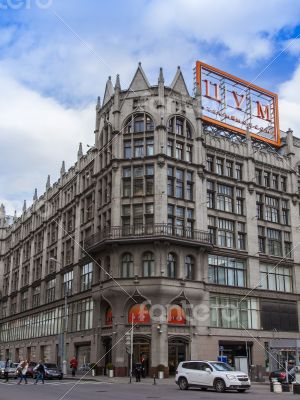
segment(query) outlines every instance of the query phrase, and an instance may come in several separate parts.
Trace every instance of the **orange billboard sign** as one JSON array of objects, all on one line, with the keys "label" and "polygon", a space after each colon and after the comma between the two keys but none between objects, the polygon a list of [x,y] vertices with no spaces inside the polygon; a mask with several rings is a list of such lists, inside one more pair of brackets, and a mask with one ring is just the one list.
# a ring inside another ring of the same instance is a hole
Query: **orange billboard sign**
[{"label": "orange billboard sign", "polygon": [[280,146],[280,137],[278,107],[278,98],[277,94],[273,93],[225,72],[197,60],[196,65],[196,82],[201,94],[202,120],[206,122],[211,123],[240,134],[250,133],[251,137],[268,143],[275,146]]}]

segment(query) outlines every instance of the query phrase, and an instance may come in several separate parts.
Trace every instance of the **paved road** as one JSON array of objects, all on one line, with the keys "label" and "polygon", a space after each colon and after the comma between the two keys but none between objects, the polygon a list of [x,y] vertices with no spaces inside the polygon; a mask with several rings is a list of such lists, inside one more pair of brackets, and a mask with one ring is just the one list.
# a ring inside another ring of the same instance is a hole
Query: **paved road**
[{"label": "paved road", "polygon": [[[80,382],[64,380],[65,381],[48,381],[44,384],[33,385],[32,379],[27,385],[17,385],[15,380],[7,384],[0,380],[0,400],[69,400],[133,400],[150,399],[173,400],[179,399],[182,400],[215,400],[234,399],[238,400],[242,399],[247,400],[267,400],[277,398],[278,395],[269,392],[269,387],[265,385],[256,385],[252,387],[250,391],[242,394],[235,392],[227,392],[223,394],[219,394],[212,391],[204,391],[196,390],[180,391],[175,384],[159,384],[155,385],[148,383],[135,383],[131,384],[125,383],[91,382]],[[282,393],[280,396],[281,400],[289,400],[296,399],[292,393]]]}]

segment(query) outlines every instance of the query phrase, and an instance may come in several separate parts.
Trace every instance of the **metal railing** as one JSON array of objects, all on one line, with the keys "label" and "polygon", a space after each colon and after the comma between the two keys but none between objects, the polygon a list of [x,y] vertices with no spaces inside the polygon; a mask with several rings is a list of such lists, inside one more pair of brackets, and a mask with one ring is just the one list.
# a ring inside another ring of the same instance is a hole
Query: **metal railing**
[{"label": "metal railing", "polygon": [[212,241],[211,235],[206,231],[197,230],[183,227],[177,227],[167,224],[142,225],[114,226],[105,228],[89,237],[85,242],[85,248],[89,248],[102,242],[108,240],[124,239],[129,238],[158,237],[175,238],[202,243],[202,244],[211,245]]}]

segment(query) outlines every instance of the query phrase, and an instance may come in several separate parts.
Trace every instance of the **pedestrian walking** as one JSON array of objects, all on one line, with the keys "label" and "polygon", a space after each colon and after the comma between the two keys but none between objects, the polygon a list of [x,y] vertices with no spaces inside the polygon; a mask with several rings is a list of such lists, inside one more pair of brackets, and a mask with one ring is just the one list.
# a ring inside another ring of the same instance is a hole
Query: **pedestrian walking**
[{"label": "pedestrian walking", "polygon": [[20,369],[20,379],[18,383],[20,385],[24,378],[24,383],[27,384],[27,376],[26,376],[28,368],[29,365],[27,360],[20,362],[18,369],[19,367]]},{"label": "pedestrian walking", "polygon": [[75,356],[71,359],[70,363],[70,367],[72,371],[72,375],[74,378],[77,370],[78,364],[77,358],[76,360]]},{"label": "pedestrian walking", "polygon": [[7,357],[5,364],[4,374],[5,382],[8,383],[9,381],[9,371],[10,365],[10,361]]},{"label": "pedestrian walking", "polygon": [[41,360],[38,365],[35,369],[37,374],[36,375],[36,379],[34,384],[37,384],[40,379],[44,385],[45,368]]}]

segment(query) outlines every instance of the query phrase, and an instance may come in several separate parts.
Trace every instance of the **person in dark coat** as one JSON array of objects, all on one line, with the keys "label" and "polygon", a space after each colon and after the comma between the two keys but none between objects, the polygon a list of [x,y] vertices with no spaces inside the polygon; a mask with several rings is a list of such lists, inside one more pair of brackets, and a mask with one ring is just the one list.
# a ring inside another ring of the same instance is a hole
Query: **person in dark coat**
[{"label": "person in dark coat", "polygon": [[41,360],[38,365],[35,369],[37,374],[36,375],[36,379],[34,384],[37,384],[39,379],[40,380],[41,380],[44,385],[45,368]]},{"label": "person in dark coat", "polygon": [[140,382],[141,381],[142,365],[139,363],[138,362],[135,366],[135,372],[136,382]]},{"label": "person in dark coat", "polygon": [[4,374],[5,382],[9,382],[9,371],[10,365],[10,361],[7,357],[5,364]]}]

